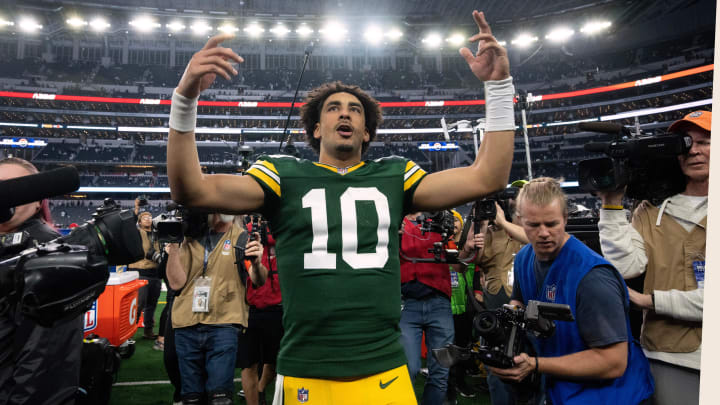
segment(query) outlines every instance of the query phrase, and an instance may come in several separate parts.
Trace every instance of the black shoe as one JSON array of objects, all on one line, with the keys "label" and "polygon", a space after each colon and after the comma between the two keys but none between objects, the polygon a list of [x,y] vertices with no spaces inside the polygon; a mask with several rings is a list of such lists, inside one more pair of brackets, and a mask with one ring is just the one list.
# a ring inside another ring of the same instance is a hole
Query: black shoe
[{"label": "black shoe", "polygon": [[263,391],[258,391],[259,405],[267,405],[265,394],[265,392]]},{"label": "black shoe", "polygon": [[245,398],[245,395],[244,390],[241,389],[241,390],[237,392],[237,396],[243,398]]}]

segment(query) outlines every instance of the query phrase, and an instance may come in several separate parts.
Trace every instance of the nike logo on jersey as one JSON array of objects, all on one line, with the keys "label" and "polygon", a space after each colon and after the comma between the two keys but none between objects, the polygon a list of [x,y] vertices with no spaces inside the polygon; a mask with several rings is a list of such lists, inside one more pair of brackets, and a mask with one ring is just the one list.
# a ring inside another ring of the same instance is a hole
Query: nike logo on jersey
[{"label": "nike logo on jersey", "polygon": [[379,383],[381,389],[385,389],[386,388],[398,378],[398,376],[396,376],[396,377],[385,383],[381,382],[383,381],[381,379]]}]

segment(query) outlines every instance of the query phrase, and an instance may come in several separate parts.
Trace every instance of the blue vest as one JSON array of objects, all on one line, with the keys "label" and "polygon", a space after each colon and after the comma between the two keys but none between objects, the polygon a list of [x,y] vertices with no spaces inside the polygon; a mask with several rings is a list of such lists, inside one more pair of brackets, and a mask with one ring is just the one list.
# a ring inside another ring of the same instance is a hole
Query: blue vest
[{"label": "blue vest", "polygon": [[[576,318],[576,295],[579,284],[585,275],[595,267],[601,265],[612,267],[610,263],[587,247],[572,235],[553,262],[539,291],[534,271],[535,255],[531,245],[526,245],[515,257],[516,284],[520,286],[525,305],[530,300],[569,305]],[[649,397],[654,390],[654,383],[650,373],[648,361],[641,349],[639,343],[632,338],[628,315],[626,310],[626,321],[629,338],[627,367],[623,376],[615,379],[605,379],[578,381],[565,380],[548,376],[546,387],[547,393],[554,405],[575,404],[637,404]],[[561,356],[590,349],[583,341],[575,322],[556,321],[556,330],[553,336],[547,339],[538,339],[539,352],[541,356],[548,357]],[[618,272],[615,273],[625,289],[625,306],[629,308],[629,298],[625,284]]]}]

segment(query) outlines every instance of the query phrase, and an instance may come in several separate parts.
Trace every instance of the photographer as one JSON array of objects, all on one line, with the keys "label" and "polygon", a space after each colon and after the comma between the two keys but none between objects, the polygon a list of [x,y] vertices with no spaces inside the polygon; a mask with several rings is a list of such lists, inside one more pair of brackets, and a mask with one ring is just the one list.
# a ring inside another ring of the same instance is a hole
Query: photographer
[{"label": "photographer", "polygon": [[637,209],[630,225],[622,207],[623,191],[597,193],[602,201],[599,225],[601,247],[604,255],[615,265],[625,278],[633,278],[645,274],[643,293],[630,290],[630,300],[645,311],[640,342],[648,358],[658,388],[654,396],[654,404],[697,404],[699,400],[699,379],[701,347],[708,186],[709,179],[711,111],[694,111],[670,126],[667,131],[686,134],[692,137],[692,146],[688,153],[678,157],[681,169],[686,179],[685,191],[665,199],[659,207],[644,201]]},{"label": "photographer", "polygon": [[[507,199],[507,207],[513,221],[508,221],[505,212],[497,202],[496,205],[496,216],[491,224],[487,228],[484,247],[481,253],[475,261],[479,272],[485,275],[486,282],[483,291],[484,302],[487,310],[495,310],[510,302],[510,297],[513,287],[513,264],[515,256],[528,241],[523,229],[518,224],[518,219],[515,211],[516,207],[516,199]],[[487,381],[492,401],[494,405],[506,405],[515,404],[515,398],[511,387],[492,373],[488,373]],[[520,187],[527,182],[523,180],[519,180],[511,184]]]},{"label": "photographer", "polygon": [[[254,240],[248,241],[246,230],[234,222],[234,215],[212,214],[208,219],[209,228],[206,234],[196,239],[186,238],[180,247],[172,243],[168,255],[167,276],[172,289],[181,290],[175,298],[172,310],[172,323],[174,330],[176,348],[180,367],[183,404],[198,404],[206,395],[208,404],[231,404],[233,399],[233,381],[238,339],[238,326],[247,327],[248,309],[245,299],[245,287],[240,279],[246,265],[249,277],[255,285],[263,285],[269,271],[261,264],[263,248],[259,241]],[[243,260],[243,253],[252,260]]]},{"label": "photographer", "polygon": [[[268,276],[266,282],[262,285],[258,285],[249,280],[246,284],[246,299],[249,305],[248,327],[243,330],[239,336],[238,346],[237,367],[243,368],[241,376],[245,402],[251,405],[255,404],[266,405],[265,388],[276,378],[275,365],[283,333],[282,320],[283,310],[276,256],[275,251],[275,241],[268,228],[268,223],[256,214],[251,216],[253,220],[247,225],[250,233],[259,236],[259,240],[263,246],[262,265],[268,269]],[[262,367],[261,377],[258,376],[258,364]]]},{"label": "photographer", "polygon": [[[79,384],[83,335],[83,321],[81,316],[52,327],[42,327],[20,313],[19,305],[11,305],[0,318],[0,404],[25,404],[40,405],[73,404]],[[53,227],[47,200],[43,200],[16,207],[14,215],[7,221],[0,224],[0,234],[6,234],[25,231],[38,243],[46,242],[60,236]],[[39,172],[30,162],[17,158],[8,158],[0,161],[0,181],[34,174]]]},{"label": "photographer", "polygon": [[[403,220],[400,251],[402,306],[400,324],[403,346],[407,357],[410,376],[413,382],[421,367],[421,338],[424,330],[427,350],[443,347],[454,341],[454,327],[451,306],[451,285],[450,266],[446,263],[435,263],[434,249],[437,243],[446,243],[442,247],[447,248],[447,242],[440,233],[431,231],[423,234],[418,220],[424,218],[417,212],[406,216]],[[441,366],[433,356],[426,356],[429,372],[423,392],[422,404],[440,404],[446,397],[449,369]],[[474,252],[474,238],[469,236],[464,248],[458,255],[458,259],[467,260]],[[454,230],[453,214],[443,213],[451,219],[450,228],[442,231],[450,236]],[[458,270],[463,273],[467,270],[465,266],[458,266]]]},{"label": "photographer", "polygon": [[531,300],[569,305],[576,322],[557,322],[554,334],[546,338],[538,338],[538,357],[530,357],[524,352],[514,358],[514,367],[506,369],[490,368],[499,377],[519,382],[532,373],[546,373],[546,390],[548,399],[553,405],[572,404],[647,404],[654,388],[647,360],[631,335],[629,321],[629,300],[626,287],[620,274],[604,259],[565,231],[567,220],[567,198],[556,178],[536,178],[524,185],[517,199],[517,212],[522,227],[530,242],[516,255],[514,265],[514,282],[510,304],[524,306]]},{"label": "photographer", "polygon": [[[143,338],[154,340],[159,336],[153,332],[154,326],[154,315],[161,290],[161,278],[159,273],[160,255],[160,247],[157,242],[152,240],[152,217],[151,213],[146,211],[138,214],[141,204],[141,199],[139,196],[135,201],[135,212],[138,217],[138,227],[142,240],[143,249],[145,253],[145,258],[128,265],[128,270],[138,271],[140,280],[148,280],[147,285],[141,287],[138,293],[138,320],[143,314],[143,323],[144,329]],[[144,204],[147,205],[146,199]]]}]

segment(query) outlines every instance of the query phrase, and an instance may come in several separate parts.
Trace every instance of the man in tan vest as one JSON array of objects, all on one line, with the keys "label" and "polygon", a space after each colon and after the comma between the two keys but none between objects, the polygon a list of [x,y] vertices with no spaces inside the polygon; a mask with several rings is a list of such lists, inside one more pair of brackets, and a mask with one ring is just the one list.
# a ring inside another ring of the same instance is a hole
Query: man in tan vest
[{"label": "man in tan vest", "polygon": [[631,301],[644,310],[644,317],[641,340],[644,351],[651,363],[651,368],[656,384],[654,404],[698,404],[705,260],[705,244],[710,153],[711,111],[694,111],[670,126],[668,131],[685,133],[692,137],[693,145],[688,153],[679,157],[680,166],[688,181],[684,192],[667,198],[658,208],[645,202],[635,211],[631,225],[627,220],[622,204],[623,191],[598,193],[602,201],[599,225],[601,246],[604,255],[628,279],[645,273],[643,293],[629,289]]},{"label": "man in tan vest", "polygon": [[[261,263],[263,248],[258,240],[249,240],[245,228],[234,222],[234,215],[212,214],[208,219],[210,229],[205,235],[197,239],[186,238],[182,245],[172,244],[168,251],[167,275],[170,286],[173,290],[180,290],[174,301],[171,315],[181,376],[181,393],[183,404],[201,404],[203,396],[207,396],[207,403],[213,405],[232,404],[233,392],[233,381],[238,341],[239,326],[247,327],[248,307],[245,298],[245,288],[240,275],[246,270],[254,285],[263,285],[269,272]],[[246,260],[235,255],[242,255],[242,249],[235,250],[235,246],[243,246]]]}]

